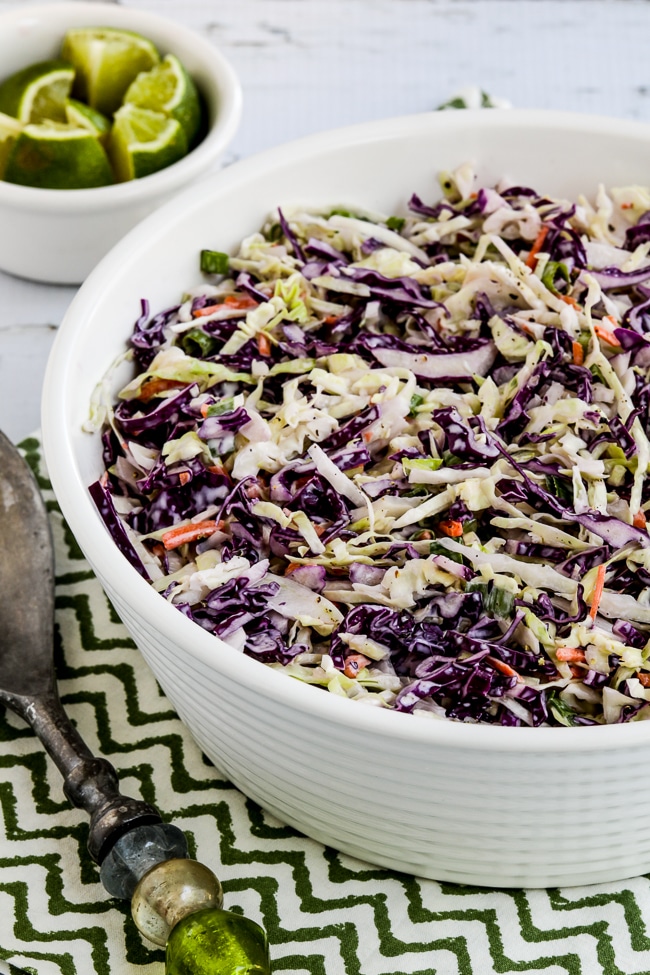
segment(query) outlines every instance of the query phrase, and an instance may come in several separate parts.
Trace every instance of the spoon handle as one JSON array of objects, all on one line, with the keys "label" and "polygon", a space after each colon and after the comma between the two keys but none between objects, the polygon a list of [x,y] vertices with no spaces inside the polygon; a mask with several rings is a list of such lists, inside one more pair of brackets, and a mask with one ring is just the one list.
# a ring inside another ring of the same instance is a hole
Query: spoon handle
[{"label": "spoon handle", "polygon": [[144,801],[124,796],[120,793],[117,772],[108,760],[94,756],[66,714],[55,688],[25,700],[22,707],[16,708],[30,725],[63,776],[64,794],[73,805],[86,811],[90,817],[90,828],[87,846],[91,857],[100,865],[119,836],[139,825],[161,823],[161,818],[156,809]]},{"label": "spoon handle", "polygon": [[0,562],[0,589],[4,595],[0,608],[0,703],[19,714],[32,728],[62,774],[67,798],[90,815],[89,853],[100,866],[100,879],[111,896],[131,899],[132,916],[141,933],[156,944],[166,947],[166,975],[270,975],[268,944],[263,928],[245,917],[222,910],[223,894],[219,880],[206,866],[189,859],[186,837],[178,827],[163,823],[156,809],[142,801],[121,795],[116,771],[107,760],[95,757],[69,719],[59,699],[52,659],[54,608],[54,556],[46,509],[38,485],[24,460],[8,438],[0,430],[0,538],[22,540],[22,544],[11,547],[7,541]]},{"label": "spoon handle", "polygon": [[108,760],[94,756],[64,710],[54,685],[47,690],[31,695],[3,693],[1,702],[25,718],[62,774],[64,793],[70,802],[90,814],[88,851],[99,865],[102,883],[110,895],[130,899],[133,919],[141,933],[155,944],[166,947],[166,975],[271,975],[267,937],[262,928],[250,919],[222,910],[223,896],[220,881],[207,867],[189,858],[186,838],[180,829],[163,821],[155,808],[146,802],[120,794],[117,772]]}]

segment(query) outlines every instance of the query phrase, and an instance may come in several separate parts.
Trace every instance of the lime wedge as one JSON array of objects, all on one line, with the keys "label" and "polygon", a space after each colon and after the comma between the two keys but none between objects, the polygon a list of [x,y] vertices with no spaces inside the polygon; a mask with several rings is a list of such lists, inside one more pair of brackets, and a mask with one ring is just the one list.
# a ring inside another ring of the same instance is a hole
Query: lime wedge
[{"label": "lime wedge", "polygon": [[12,75],[0,84],[0,111],[16,118],[23,123],[36,122],[47,119],[63,122],[65,118],[65,102],[71,90],[75,75],[74,68],[69,64],[59,60],[51,60],[34,64]]},{"label": "lime wedge", "polygon": [[67,99],[65,106],[65,111],[68,124],[78,128],[85,128],[95,136],[104,146],[107,142],[111,126],[110,121],[101,113],[74,99]]},{"label": "lime wedge", "polygon": [[189,145],[191,145],[199,130],[201,122],[201,107],[198,91],[191,77],[175,55],[167,55],[162,62],[150,70],[139,74],[129,87],[124,98],[124,103],[162,113],[179,121],[185,132]]},{"label": "lime wedge", "polygon": [[2,179],[9,154],[17,137],[23,129],[23,125],[13,117],[0,113],[0,179]]},{"label": "lime wedge", "polygon": [[116,177],[120,181],[125,181],[146,176],[164,168],[177,161],[185,155],[188,149],[186,136],[180,123],[161,113],[139,108],[130,104],[122,106],[115,114],[114,122],[109,139],[108,150]]},{"label": "lime wedge", "polygon": [[152,42],[136,33],[109,28],[80,28],[70,30],[65,36],[62,47],[62,57],[74,65],[77,73],[74,95],[105,115],[111,115],[120,105],[127,88],[139,73],[150,69],[161,60],[159,54]]},{"label": "lime wedge", "polygon": [[27,125],[17,137],[8,155],[4,177],[5,181],[35,188],[69,190],[104,186],[115,182],[106,153],[95,136],[86,129],[55,122]]}]

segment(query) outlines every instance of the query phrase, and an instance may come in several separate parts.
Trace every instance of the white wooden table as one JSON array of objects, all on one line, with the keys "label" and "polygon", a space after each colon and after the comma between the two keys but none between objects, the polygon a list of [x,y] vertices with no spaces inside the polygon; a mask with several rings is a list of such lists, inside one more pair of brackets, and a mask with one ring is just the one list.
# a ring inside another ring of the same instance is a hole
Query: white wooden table
[{"label": "white wooden table", "polygon": [[[650,74],[647,57],[647,39],[650,34],[650,3],[645,0],[218,0],[125,0],[127,4],[162,13],[202,32],[224,51],[240,75],[244,90],[244,113],[241,128],[224,161],[228,163],[278,143],[324,129],[387,116],[430,110],[464,86],[475,85],[520,107],[555,108],[650,120]],[[13,278],[0,272],[0,427],[16,441],[39,426],[41,384],[49,347],[76,289],[41,285]],[[16,4],[0,0],[0,10]]]}]

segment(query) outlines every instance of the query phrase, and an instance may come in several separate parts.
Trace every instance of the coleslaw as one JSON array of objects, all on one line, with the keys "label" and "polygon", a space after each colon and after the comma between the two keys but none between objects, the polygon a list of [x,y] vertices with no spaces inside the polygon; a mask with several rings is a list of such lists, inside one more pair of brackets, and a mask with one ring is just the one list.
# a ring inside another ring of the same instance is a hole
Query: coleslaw
[{"label": "coleslaw", "polygon": [[126,354],[138,372],[112,403],[101,384],[93,408],[93,422],[102,428],[106,472],[89,490],[125,558],[178,610],[231,646],[288,675],[357,702],[435,718],[518,726],[583,725],[644,720],[650,716],[650,535],[647,530],[650,378],[650,190],[641,187],[599,188],[594,200],[558,201],[525,186],[480,186],[471,165],[441,175],[442,199],[429,205],[414,194],[401,217],[337,208],[327,212],[279,209],[231,255],[203,251],[204,280],[173,307],[151,316],[145,300]]}]

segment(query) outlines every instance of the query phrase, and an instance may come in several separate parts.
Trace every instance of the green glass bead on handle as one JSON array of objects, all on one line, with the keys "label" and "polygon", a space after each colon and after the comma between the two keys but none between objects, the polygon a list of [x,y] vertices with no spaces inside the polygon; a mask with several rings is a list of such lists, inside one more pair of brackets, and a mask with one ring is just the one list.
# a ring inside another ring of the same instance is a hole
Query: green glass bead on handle
[{"label": "green glass bead on handle", "polygon": [[213,908],[207,908],[188,915],[175,925],[170,934],[166,950],[166,975],[238,975],[270,975],[271,971],[267,939],[264,930],[252,920],[235,913]]}]

